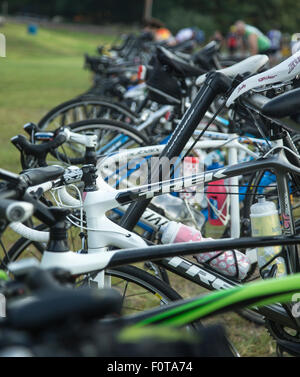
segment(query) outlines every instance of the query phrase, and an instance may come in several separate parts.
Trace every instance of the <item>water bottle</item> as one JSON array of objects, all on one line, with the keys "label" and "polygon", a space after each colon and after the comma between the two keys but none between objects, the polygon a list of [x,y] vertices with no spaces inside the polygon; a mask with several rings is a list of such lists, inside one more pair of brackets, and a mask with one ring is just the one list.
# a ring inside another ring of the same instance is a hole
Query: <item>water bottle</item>
[{"label": "water bottle", "polygon": [[[252,233],[253,237],[282,235],[282,232],[278,212],[274,203],[266,200],[264,196],[260,196],[257,203],[253,204],[250,209],[250,213]],[[260,271],[263,278],[268,277],[278,277],[286,275],[286,270],[284,258],[279,256],[264,268]],[[281,246],[272,246],[268,247],[260,247],[256,249],[258,265],[261,268],[267,264],[273,257],[281,252],[282,248]]]},{"label": "water bottle", "polygon": [[[240,280],[242,280],[246,277],[250,267],[250,262],[246,255],[236,250],[225,251],[220,254],[220,251],[216,251],[198,254],[194,256],[199,263],[203,263],[213,258],[208,264],[217,271],[225,275],[232,277],[236,277]],[[193,228],[177,222],[172,221],[161,228],[162,236],[162,244],[185,242],[195,242],[212,240],[212,238],[203,238],[201,232]],[[237,271],[237,267],[236,262],[238,265],[238,274]]]},{"label": "water bottle", "polygon": [[[171,220],[177,220],[184,221],[186,219],[191,218],[187,207],[185,203],[181,198],[174,196],[170,194],[164,194],[153,198],[151,203],[157,207],[163,210],[166,217]],[[201,229],[205,222],[205,218],[202,213],[191,208],[195,220],[199,229]]]},{"label": "water bottle", "polygon": [[[225,185],[225,183],[223,179],[209,183],[206,191],[206,195],[208,203],[208,220],[211,225],[221,226],[226,224],[227,214],[227,191]],[[220,168],[222,166],[219,162],[215,161],[206,170],[212,170]]]}]

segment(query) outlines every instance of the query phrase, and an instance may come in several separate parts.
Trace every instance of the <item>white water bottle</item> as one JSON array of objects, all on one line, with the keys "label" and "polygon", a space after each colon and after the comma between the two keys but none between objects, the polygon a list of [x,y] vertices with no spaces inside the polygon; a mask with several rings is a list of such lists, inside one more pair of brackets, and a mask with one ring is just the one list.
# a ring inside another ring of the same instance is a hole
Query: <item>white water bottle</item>
[{"label": "white water bottle", "polygon": [[[266,198],[262,196],[258,198],[258,202],[252,205],[250,211],[252,234],[253,237],[282,235],[282,232],[278,212],[274,203],[265,199]],[[261,268],[265,265],[275,256],[281,252],[282,248],[281,246],[271,246],[267,247],[260,247],[256,249],[258,266]],[[272,268],[274,272],[274,278],[286,275],[286,269],[284,260],[282,257],[278,257],[261,270],[261,274],[263,278],[269,276]],[[274,271],[274,266],[276,266],[276,270]]]},{"label": "white water bottle", "polygon": [[[246,255],[236,250],[222,252],[216,251],[198,254],[194,256],[199,263],[204,263],[212,259],[208,264],[217,271],[227,276],[236,277],[240,280],[242,280],[246,277],[250,267],[250,262]],[[171,221],[162,228],[162,244],[185,242],[195,242],[212,240],[212,238],[203,238],[201,232],[193,228],[177,222]],[[237,263],[238,265],[238,274],[237,271]]]}]

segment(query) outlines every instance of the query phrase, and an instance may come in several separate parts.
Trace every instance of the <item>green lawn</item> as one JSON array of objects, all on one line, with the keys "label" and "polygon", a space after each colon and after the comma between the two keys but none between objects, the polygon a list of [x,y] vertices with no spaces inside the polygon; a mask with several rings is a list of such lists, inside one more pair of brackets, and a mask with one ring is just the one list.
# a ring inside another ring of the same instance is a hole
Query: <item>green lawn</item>
[{"label": "green lawn", "polygon": [[5,35],[7,47],[7,58],[0,58],[1,74],[0,127],[1,127],[0,154],[1,166],[18,172],[18,156],[13,146],[10,146],[9,139],[13,136],[22,132],[22,126],[27,122],[38,122],[43,115],[56,105],[75,96],[88,89],[91,82],[90,73],[83,69],[83,54],[87,52],[93,54],[99,44],[108,44],[113,38],[88,33],[47,30],[40,28],[37,35],[28,35],[26,25],[8,24],[0,30]]},{"label": "green lawn", "polygon": [[[85,52],[94,53],[98,44],[107,44],[114,40],[114,36],[110,37],[85,33],[39,29],[38,35],[33,36],[27,34],[26,25],[9,24],[3,27],[0,32],[6,34],[7,46],[7,58],[0,58],[1,70],[0,125],[1,129],[0,148],[0,155],[1,167],[17,172],[20,170],[19,159],[19,154],[9,141],[11,137],[19,133],[23,133],[22,127],[26,122],[38,122],[43,115],[56,105],[73,97],[88,89],[91,83],[89,72],[83,69],[83,56]],[[228,332],[234,343],[242,355],[255,356],[274,355],[274,345],[264,328],[258,328],[234,314],[228,314],[217,319],[226,324]],[[178,277],[172,276],[174,286],[184,297],[199,293],[199,287],[188,283]],[[6,240],[8,244],[15,238],[11,233]]]}]

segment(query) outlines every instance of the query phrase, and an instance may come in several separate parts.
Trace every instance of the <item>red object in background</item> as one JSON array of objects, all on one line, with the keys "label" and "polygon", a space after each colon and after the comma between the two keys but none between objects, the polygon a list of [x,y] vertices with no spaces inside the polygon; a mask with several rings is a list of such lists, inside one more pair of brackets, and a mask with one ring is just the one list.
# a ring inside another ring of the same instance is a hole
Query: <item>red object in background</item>
[{"label": "red object in background", "polygon": [[237,47],[237,39],[235,35],[230,35],[228,38],[227,42],[228,46],[228,48],[232,49],[236,49]]},{"label": "red object in background", "polygon": [[147,72],[146,66],[142,65],[139,65],[138,70],[137,76],[138,80],[142,81],[145,80],[146,74],[146,70]]},{"label": "red object in background", "polygon": [[209,183],[206,193],[208,201],[208,220],[211,225],[221,226],[224,225],[219,216],[215,212],[212,207],[213,206],[219,210],[222,214],[222,218],[226,218],[227,214],[227,204],[226,206],[227,192],[226,188],[224,185],[224,180],[220,180]]}]

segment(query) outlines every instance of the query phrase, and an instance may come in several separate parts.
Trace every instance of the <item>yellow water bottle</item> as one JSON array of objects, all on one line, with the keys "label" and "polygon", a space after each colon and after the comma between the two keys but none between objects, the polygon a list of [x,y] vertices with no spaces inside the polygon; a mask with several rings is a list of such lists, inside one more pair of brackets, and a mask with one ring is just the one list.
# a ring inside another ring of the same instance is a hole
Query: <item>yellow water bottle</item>
[{"label": "yellow water bottle", "polygon": [[[266,200],[264,196],[260,196],[257,203],[253,204],[250,211],[252,234],[253,237],[282,235],[282,232],[278,212],[274,203]],[[280,256],[276,258],[266,266],[265,265],[273,258],[281,252],[282,248],[281,246],[272,246],[268,247],[260,247],[256,249],[258,266],[261,268],[261,277],[278,277],[286,275],[286,270],[284,258]],[[272,274],[270,275],[272,269]]]}]

